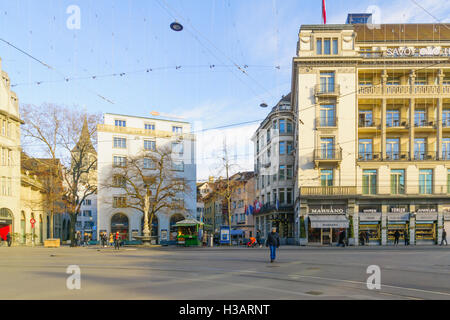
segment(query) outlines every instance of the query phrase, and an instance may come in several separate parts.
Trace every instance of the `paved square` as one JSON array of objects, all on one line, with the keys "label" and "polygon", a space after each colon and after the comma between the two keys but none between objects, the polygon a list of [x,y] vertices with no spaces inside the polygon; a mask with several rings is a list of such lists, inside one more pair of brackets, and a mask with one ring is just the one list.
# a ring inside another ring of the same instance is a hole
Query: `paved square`
[{"label": "paved square", "polygon": [[[318,248],[285,246],[280,248],[276,263],[269,263],[269,251],[264,248],[150,248],[124,248],[117,252],[112,249],[95,247],[83,248],[72,248],[64,247],[55,249],[18,247],[14,248],[0,247],[0,280],[2,284],[0,299],[196,299],[412,299],[450,299],[450,247],[412,247]],[[65,271],[69,265],[78,265],[81,270],[81,290],[67,290],[66,282],[69,275]],[[381,269],[381,290],[368,290],[366,283],[369,276],[366,272],[368,265],[378,265]]]}]

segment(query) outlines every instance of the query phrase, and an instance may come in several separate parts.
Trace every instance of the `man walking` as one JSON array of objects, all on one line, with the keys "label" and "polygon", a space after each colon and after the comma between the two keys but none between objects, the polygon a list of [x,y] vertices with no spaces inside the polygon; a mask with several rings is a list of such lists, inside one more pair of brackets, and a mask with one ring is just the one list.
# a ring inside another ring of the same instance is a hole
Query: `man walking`
[{"label": "man walking", "polygon": [[408,233],[406,229],[404,232],[404,236],[405,246],[409,245]]},{"label": "man walking", "polygon": [[256,241],[259,247],[261,247],[261,231],[258,229],[256,233]]},{"label": "man walking", "polygon": [[446,246],[448,244],[447,241],[446,237],[447,237],[446,231],[447,230],[443,229],[442,233],[442,237],[441,244],[439,245],[443,245],[444,240],[445,242]]},{"label": "man walking", "polygon": [[266,243],[266,247],[268,247],[270,248],[270,252],[271,264],[276,258],[276,249],[279,248],[280,244],[280,239],[275,227],[273,227],[272,230],[272,232],[268,235]]},{"label": "man walking", "polygon": [[394,245],[398,245],[400,234],[398,230],[396,230],[394,234]]},{"label": "man walking", "polygon": [[114,245],[115,249],[119,250],[120,248],[120,235],[118,231],[115,236],[115,240]]},{"label": "man walking", "polygon": [[342,244],[342,247],[345,247],[345,241],[344,243],[345,236],[345,232],[346,231],[342,230],[341,231],[339,234],[338,238],[338,242],[337,246],[341,246]]},{"label": "man walking", "polygon": [[[12,243],[11,239],[11,235],[9,231],[6,237],[7,243],[9,248],[10,246],[11,248],[11,241]],[[445,230],[444,231],[445,233]]]}]

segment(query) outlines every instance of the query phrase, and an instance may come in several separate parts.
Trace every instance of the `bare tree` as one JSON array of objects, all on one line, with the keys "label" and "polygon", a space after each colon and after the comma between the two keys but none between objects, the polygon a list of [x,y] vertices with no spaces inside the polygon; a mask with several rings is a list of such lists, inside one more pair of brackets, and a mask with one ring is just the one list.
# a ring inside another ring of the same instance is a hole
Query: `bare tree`
[{"label": "bare tree", "polygon": [[[86,198],[97,192],[96,173],[97,161],[96,150],[92,142],[96,143],[96,126],[100,120],[100,114],[87,114],[72,108],[64,107],[52,104],[44,104],[40,106],[24,105],[21,109],[24,122],[23,130],[25,141],[29,141],[35,146],[39,146],[38,151],[30,147],[28,153],[47,157],[47,162],[51,162],[49,186],[54,185],[54,179],[62,184],[62,189],[49,190],[51,195],[48,200],[52,203],[51,210],[51,224],[53,221],[55,202],[64,201],[65,207],[70,216],[70,232],[71,246],[75,246],[75,229],[77,217],[80,213],[81,205]],[[53,238],[53,225],[50,232]]]},{"label": "bare tree", "polygon": [[120,207],[131,208],[143,213],[144,223],[142,232],[144,237],[152,237],[151,227],[153,220],[158,212],[163,211],[187,212],[184,203],[184,195],[189,193],[190,187],[188,182],[178,176],[172,157],[172,151],[170,147],[166,145],[165,146],[157,147],[152,151],[143,151],[136,156],[128,156],[125,163],[119,166],[113,166],[102,183],[102,187],[109,189],[121,189],[126,197],[125,203],[121,203]]}]

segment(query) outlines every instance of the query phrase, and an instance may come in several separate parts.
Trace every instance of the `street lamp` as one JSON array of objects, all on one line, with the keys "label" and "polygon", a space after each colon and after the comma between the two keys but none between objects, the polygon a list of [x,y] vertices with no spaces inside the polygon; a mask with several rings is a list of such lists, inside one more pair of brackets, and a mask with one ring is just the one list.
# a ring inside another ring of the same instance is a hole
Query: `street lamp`
[{"label": "street lamp", "polygon": [[183,26],[179,23],[176,21],[170,24],[170,28],[174,31],[178,32],[183,30]]}]

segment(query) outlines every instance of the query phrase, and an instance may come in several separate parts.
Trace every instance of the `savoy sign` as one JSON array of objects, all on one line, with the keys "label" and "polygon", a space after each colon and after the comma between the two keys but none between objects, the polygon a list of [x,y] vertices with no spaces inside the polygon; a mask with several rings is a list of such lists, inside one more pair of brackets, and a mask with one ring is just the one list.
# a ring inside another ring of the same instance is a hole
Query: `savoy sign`
[{"label": "savoy sign", "polygon": [[400,47],[398,48],[388,48],[385,54],[389,57],[397,57],[418,56],[450,56],[450,48],[432,47],[421,48],[409,47]]}]

